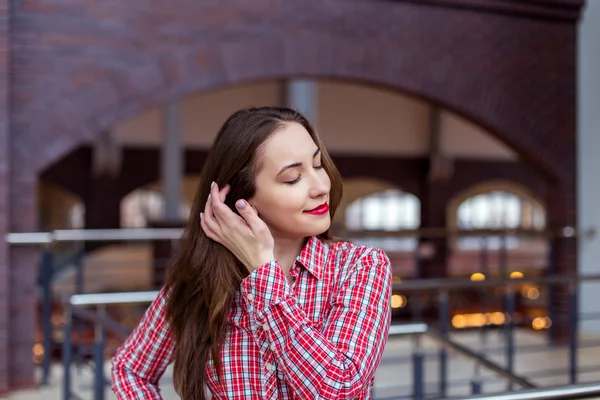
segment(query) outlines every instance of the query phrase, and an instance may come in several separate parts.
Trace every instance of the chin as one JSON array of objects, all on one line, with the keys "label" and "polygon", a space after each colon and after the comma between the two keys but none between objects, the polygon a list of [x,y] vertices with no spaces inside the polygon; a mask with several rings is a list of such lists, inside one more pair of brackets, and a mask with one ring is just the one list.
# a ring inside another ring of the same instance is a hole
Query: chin
[{"label": "chin", "polygon": [[305,235],[306,237],[311,236],[316,236],[320,235],[330,229],[331,225],[331,221],[328,217],[327,220],[316,222],[310,225],[306,231],[309,232]]}]

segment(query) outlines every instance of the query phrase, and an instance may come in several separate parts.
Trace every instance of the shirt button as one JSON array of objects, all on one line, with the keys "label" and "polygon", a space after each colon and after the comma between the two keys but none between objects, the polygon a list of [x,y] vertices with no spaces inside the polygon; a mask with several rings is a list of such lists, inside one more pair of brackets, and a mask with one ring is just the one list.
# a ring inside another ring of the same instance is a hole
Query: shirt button
[{"label": "shirt button", "polygon": [[253,301],[254,299],[254,295],[251,293],[247,295],[247,299],[250,301]]},{"label": "shirt button", "polygon": [[266,370],[271,371],[272,371],[272,364],[268,363],[266,363],[265,366]]},{"label": "shirt button", "polygon": [[263,323],[263,328],[266,332],[267,331],[269,327],[267,323],[266,323],[264,325]]},{"label": "shirt button", "polygon": [[276,346],[273,344],[271,344],[270,347],[271,350],[274,351],[276,350]]}]

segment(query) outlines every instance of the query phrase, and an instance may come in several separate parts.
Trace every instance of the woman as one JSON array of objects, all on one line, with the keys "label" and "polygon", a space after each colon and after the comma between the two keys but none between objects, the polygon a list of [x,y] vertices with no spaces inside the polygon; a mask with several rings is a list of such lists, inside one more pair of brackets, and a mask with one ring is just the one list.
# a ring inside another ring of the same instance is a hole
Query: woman
[{"label": "woman", "polygon": [[158,382],[169,363],[174,360],[174,383],[177,393],[185,400],[206,399],[209,394],[218,399],[368,399],[375,371],[379,363],[389,330],[391,279],[389,260],[382,250],[331,240],[329,230],[332,216],[341,199],[342,186],[341,177],[312,127],[300,114],[290,109],[265,107],[237,111],[226,121],[217,136],[205,165],[187,226],[164,286],[130,337],[123,343],[112,361],[113,389],[119,399],[160,399]]}]

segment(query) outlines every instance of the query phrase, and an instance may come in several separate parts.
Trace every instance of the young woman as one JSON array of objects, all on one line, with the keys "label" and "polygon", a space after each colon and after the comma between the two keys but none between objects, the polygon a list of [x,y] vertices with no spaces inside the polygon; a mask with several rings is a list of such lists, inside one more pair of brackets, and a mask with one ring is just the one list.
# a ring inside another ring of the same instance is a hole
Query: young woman
[{"label": "young woman", "polygon": [[239,110],[227,120],[218,134],[204,168],[189,221],[163,288],[129,338],[123,343],[112,361],[113,390],[119,399],[160,399],[158,381],[173,359],[175,391],[185,400],[222,399],[367,399],[387,338],[390,322],[391,271],[388,258],[382,250],[332,240],[329,233],[332,216],[341,199],[342,185],[341,178],[318,136],[304,117],[289,108],[264,108]]}]

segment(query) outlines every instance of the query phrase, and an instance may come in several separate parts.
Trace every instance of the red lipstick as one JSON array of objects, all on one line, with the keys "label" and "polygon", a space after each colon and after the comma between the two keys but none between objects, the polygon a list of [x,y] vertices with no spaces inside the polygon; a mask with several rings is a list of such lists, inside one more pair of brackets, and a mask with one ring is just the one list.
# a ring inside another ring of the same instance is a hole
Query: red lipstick
[{"label": "red lipstick", "polygon": [[305,213],[315,215],[323,215],[329,211],[329,207],[327,203],[324,203],[319,206],[313,209],[306,211],[305,212]]}]

